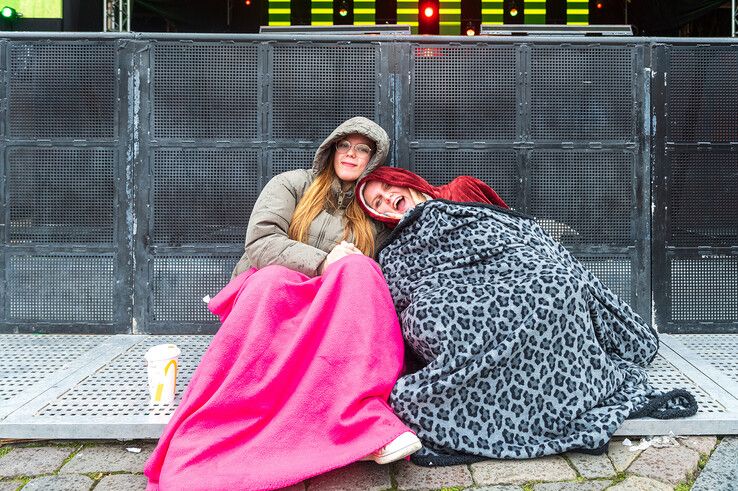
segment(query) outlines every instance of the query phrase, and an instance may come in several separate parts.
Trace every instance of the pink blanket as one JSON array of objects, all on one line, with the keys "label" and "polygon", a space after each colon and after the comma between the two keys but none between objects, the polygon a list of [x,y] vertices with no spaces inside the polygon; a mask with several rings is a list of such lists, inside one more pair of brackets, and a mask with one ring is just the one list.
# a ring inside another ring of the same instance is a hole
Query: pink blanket
[{"label": "pink blanket", "polygon": [[149,480],[148,490],[249,490],[281,488],[358,460],[408,430],[388,407],[386,400],[402,368],[403,342],[393,303],[378,264],[365,256],[351,255],[330,266],[321,277],[311,278],[278,265],[243,273],[231,281],[209,304],[210,310],[221,318],[222,325],[203,357],[144,471]]}]

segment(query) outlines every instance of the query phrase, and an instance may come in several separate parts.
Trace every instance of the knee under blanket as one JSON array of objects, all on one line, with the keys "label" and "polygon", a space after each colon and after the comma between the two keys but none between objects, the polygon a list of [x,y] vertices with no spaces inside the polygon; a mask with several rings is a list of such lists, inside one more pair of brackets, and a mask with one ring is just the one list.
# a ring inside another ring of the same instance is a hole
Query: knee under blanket
[{"label": "knee under blanket", "polygon": [[311,278],[277,265],[237,275],[208,305],[223,323],[194,374],[145,469],[150,490],[251,490],[281,488],[355,461],[393,440],[408,429],[394,414],[385,401],[402,368],[403,343],[393,303],[377,263],[363,256],[352,255],[329,266],[321,277]]},{"label": "knee under blanket", "polygon": [[[390,396],[391,407],[422,439],[425,447],[411,458],[418,464],[442,465],[464,461],[447,457],[462,454],[493,458],[531,458],[575,449],[592,450],[603,447],[626,417],[655,395],[648,383],[645,368],[659,350],[657,334],[531,218],[492,206],[433,200],[418,206],[399,224],[380,253],[380,262],[395,303],[406,342],[426,366],[399,379]],[[678,399],[670,404],[694,402]]]}]

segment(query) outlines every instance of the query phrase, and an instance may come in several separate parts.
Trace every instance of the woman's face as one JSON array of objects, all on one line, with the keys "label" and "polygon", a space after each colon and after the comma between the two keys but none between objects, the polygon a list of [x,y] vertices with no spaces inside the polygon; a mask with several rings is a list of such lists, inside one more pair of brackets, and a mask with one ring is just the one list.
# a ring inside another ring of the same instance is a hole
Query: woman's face
[{"label": "woman's face", "polygon": [[414,208],[416,204],[408,187],[395,186],[375,180],[367,183],[363,190],[363,196],[365,203],[380,214],[392,216],[395,215],[402,215],[408,210]]},{"label": "woman's face", "polygon": [[356,134],[352,134],[338,140],[334,145],[334,153],[333,164],[335,172],[339,179],[345,182],[354,182],[359,178],[365,169],[373,153],[374,142],[370,139],[362,135]]}]

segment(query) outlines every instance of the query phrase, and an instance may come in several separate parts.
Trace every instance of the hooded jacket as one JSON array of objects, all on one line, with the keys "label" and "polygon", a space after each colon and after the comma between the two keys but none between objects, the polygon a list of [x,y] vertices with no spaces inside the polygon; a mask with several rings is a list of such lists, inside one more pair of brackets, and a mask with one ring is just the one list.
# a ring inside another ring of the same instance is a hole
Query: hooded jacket
[{"label": "hooded jacket", "polygon": [[[311,224],[308,233],[307,244],[288,238],[288,231],[296,206],[315,177],[332,162],[334,144],[340,139],[353,134],[360,134],[372,140],[376,147],[360,179],[383,164],[389,152],[389,139],[387,133],[378,125],[365,117],[354,117],[339,125],[323,142],[316,151],[311,170],[299,169],[285,172],[274,177],[267,183],[255,203],[247,227],[244,253],[233,271],[233,277],[253,267],[260,268],[270,265],[281,265],[312,277],[318,275],[320,267],[332,248],[343,240],[345,209],[354,198],[354,187],[342,192],[340,179],[336,178],[331,186],[331,193],[323,209]],[[383,233],[378,225],[374,233]]]},{"label": "hooded jacket", "polygon": [[368,205],[363,198],[363,190],[368,182],[376,180],[390,185],[410,188],[432,199],[437,198],[460,202],[468,202],[492,204],[508,210],[510,208],[493,189],[482,181],[470,176],[461,176],[442,186],[433,186],[421,177],[408,170],[400,168],[381,167],[360,179],[356,187],[359,198],[359,204],[366,213],[374,219],[385,223],[392,228],[399,223],[400,219],[380,214]]}]

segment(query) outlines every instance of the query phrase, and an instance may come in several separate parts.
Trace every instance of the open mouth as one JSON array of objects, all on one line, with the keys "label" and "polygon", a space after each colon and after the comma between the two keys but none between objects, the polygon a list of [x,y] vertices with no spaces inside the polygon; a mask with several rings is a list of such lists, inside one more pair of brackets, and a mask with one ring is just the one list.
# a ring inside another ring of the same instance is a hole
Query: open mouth
[{"label": "open mouth", "polygon": [[392,207],[396,210],[399,211],[403,211],[400,207],[404,204],[405,198],[402,196],[398,196],[396,197],[395,197],[392,203]]}]

